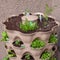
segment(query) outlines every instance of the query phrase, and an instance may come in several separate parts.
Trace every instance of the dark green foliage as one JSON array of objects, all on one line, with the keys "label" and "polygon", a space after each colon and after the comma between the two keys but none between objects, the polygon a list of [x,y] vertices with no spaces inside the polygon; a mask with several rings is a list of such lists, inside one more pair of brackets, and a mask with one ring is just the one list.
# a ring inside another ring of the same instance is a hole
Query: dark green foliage
[{"label": "dark green foliage", "polygon": [[57,37],[53,34],[52,34],[49,39],[49,43],[57,43],[58,41]]},{"label": "dark green foliage", "polygon": [[41,59],[44,60],[50,59],[51,55],[51,53],[47,51],[46,51],[42,54]]},{"label": "dark green foliage", "polygon": [[20,29],[25,32],[36,30],[38,27],[37,22],[28,21],[27,18],[24,24],[20,23]]},{"label": "dark green foliage", "polygon": [[8,36],[6,31],[3,31],[2,33],[2,37],[1,41],[7,41],[8,40]]},{"label": "dark green foliage", "polygon": [[25,59],[30,60],[30,55],[31,54],[27,53],[26,52]]},{"label": "dark green foliage", "polygon": [[36,48],[41,48],[45,46],[45,42],[41,40],[38,38],[34,39],[34,40],[31,45],[31,47]]},{"label": "dark green foliage", "polygon": [[8,52],[8,56],[11,57],[16,57],[16,55],[14,51],[13,50],[9,50]]},{"label": "dark green foliage", "polygon": [[44,16],[45,19],[48,20],[48,15],[52,13],[51,12],[54,10],[47,5],[49,4],[46,4]]}]

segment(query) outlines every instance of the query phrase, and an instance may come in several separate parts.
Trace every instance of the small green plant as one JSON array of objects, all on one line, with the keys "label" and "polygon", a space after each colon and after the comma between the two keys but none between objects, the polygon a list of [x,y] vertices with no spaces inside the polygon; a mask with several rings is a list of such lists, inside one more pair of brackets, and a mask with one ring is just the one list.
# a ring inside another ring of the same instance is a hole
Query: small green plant
[{"label": "small green plant", "polygon": [[2,33],[2,37],[1,41],[7,41],[8,40],[8,36],[6,31],[3,31]]},{"label": "small green plant", "polygon": [[51,12],[54,10],[47,5],[49,4],[46,4],[44,16],[45,19],[48,20],[48,15],[52,13]]},{"label": "small green plant", "polygon": [[9,50],[8,52],[8,56],[11,57],[16,57],[16,55],[14,51],[13,50]]},{"label": "small green plant", "polygon": [[47,51],[46,51],[42,54],[41,59],[44,60],[50,59],[51,55],[51,53]]},{"label": "small green plant", "polygon": [[5,60],[9,60],[10,57],[16,57],[16,55],[14,51],[13,50],[9,50],[8,53],[8,55],[2,59]]},{"label": "small green plant", "polygon": [[53,34],[52,34],[49,39],[49,43],[57,43],[58,41],[57,37]]},{"label": "small green plant", "polygon": [[26,53],[25,58],[26,60],[30,60],[30,54],[28,53]]},{"label": "small green plant", "polygon": [[31,47],[36,48],[41,48],[45,46],[45,42],[39,39],[40,38],[35,38],[31,45]]},{"label": "small green plant", "polygon": [[16,45],[19,45],[21,41],[17,40],[15,42]]},{"label": "small green plant", "polygon": [[20,29],[25,32],[36,30],[38,27],[37,22],[28,21],[27,18],[24,24],[20,23]]}]

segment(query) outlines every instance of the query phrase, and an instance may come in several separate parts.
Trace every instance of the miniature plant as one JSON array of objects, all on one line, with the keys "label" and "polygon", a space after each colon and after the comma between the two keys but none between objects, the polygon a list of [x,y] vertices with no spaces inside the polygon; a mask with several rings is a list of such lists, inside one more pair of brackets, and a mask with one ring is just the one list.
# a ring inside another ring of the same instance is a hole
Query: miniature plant
[{"label": "miniature plant", "polygon": [[26,53],[25,58],[26,60],[30,60],[30,54],[28,53]]},{"label": "miniature plant", "polygon": [[15,42],[16,45],[19,45],[21,41],[17,40]]},{"label": "miniature plant", "polygon": [[57,41],[58,41],[56,36],[53,34],[52,34],[49,39],[49,43],[57,43]]},{"label": "miniature plant", "polygon": [[42,54],[41,59],[44,60],[50,59],[51,55],[51,53],[47,51],[46,51]]},{"label": "miniature plant", "polygon": [[46,4],[46,6],[44,16],[45,19],[48,20],[48,15],[52,13],[51,12],[54,10],[47,5],[49,4]]},{"label": "miniature plant", "polygon": [[13,50],[9,50],[8,52],[8,56],[11,57],[16,57],[16,55],[14,51]]},{"label": "miniature plant", "polygon": [[2,37],[1,41],[7,41],[8,40],[8,36],[6,31],[2,32]]},{"label": "miniature plant", "polygon": [[25,32],[36,30],[38,27],[37,22],[28,21],[27,18],[24,24],[20,23],[20,29]]},{"label": "miniature plant", "polygon": [[22,41],[18,40],[17,40],[13,42],[13,45],[17,47],[25,48],[25,46]]},{"label": "miniature plant", "polygon": [[31,47],[36,48],[41,48],[45,46],[45,42],[40,40],[39,38],[35,38],[31,45]]}]

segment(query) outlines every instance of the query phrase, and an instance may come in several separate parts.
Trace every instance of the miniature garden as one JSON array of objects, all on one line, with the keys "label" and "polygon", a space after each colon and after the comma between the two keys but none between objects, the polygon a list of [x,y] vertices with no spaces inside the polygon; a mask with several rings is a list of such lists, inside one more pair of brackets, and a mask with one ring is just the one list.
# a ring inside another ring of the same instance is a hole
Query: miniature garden
[{"label": "miniature garden", "polygon": [[[1,41],[4,41],[6,43],[5,46],[6,49],[8,53],[7,52],[7,56],[2,60],[57,60],[55,56],[54,55],[57,49],[57,46],[56,45],[58,41],[56,33],[57,33],[57,29],[59,25],[56,21],[55,19],[48,15],[54,10],[51,8],[46,4],[46,8],[44,13],[40,14],[42,13],[32,13],[27,10],[23,13],[18,15],[19,16],[13,16],[8,18],[8,20],[3,23],[5,26],[6,30],[3,32],[2,33],[2,37]],[[17,39],[16,37],[17,35]]]}]

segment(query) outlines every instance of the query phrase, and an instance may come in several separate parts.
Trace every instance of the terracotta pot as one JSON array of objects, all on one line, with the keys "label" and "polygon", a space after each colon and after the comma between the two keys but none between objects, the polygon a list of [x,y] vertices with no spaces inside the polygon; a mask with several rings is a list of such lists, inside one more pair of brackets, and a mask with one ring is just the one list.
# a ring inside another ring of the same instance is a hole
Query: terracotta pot
[{"label": "terracotta pot", "polygon": [[[56,53],[57,47],[53,44],[48,43],[49,38],[52,33],[52,32],[56,32],[57,27],[58,29],[59,23],[57,23],[58,25],[53,27],[50,31],[44,32],[38,31],[40,32],[35,32],[30,34],[26,34],[19,31],[9,30],[6,29],[6,27],[5,25],[5,30],[6,30],[9,38],[9,40],[6,44],[8,48],[7,51],[10,49],[13,49],[15,52],[17,56],[16,58],[10,58],[10,60],[21,60],[21,58],[25,52],[29,52],[33,57],[35,60],[42,60],[40,59],[39,58],[45,49],[49,49],[47,50],[51,51],[54,45],[55,47],[55,49],[53,54],[51,55],[54,55],[55,51]],[[32,49],[30,46],[32,41],[36,38],[38,37],[42,40],[46,42],[46,46],[42,47],[44,48],[38,49]],[[25,48],[23,49],[13,46],[13,44],[12,44],[15,40],[16,36],[17,37],[22,41],[25,46]],[[29,16],[28,20],[32,19],[30,20],[34,21],[37,21],[38,18],[34,15],[39,14],[43,15],[43,13],[36,13],[32,16],[35,16],[35,18],[31,19]],[[23,19],[26,19],[22,17],[22,21],[24,24],[25,20]]]}]

